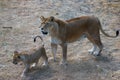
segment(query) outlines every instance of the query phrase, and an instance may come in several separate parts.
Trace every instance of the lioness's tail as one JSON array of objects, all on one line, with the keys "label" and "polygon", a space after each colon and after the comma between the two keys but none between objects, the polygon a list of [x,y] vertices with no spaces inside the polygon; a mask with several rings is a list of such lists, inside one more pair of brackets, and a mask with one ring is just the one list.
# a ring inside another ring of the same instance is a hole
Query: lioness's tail
[{"label": "lioness's tail", "polygon": [[99,28],[104,35],[108,37],[115,38],[119,35],[119,30],[116,31],[116,35],[114,36],[108,35],[107,32],[106,34],[102,28],[101,24],[98,18],[98,22],[100,26],[99,27]]},{"label": "lioness's tail", "polygon": [[44,45],[43,40],[41,36],[38,36],[34,37],[34,42],[36,42],[36,38],[39,37],[41,39],[43,47]]}]

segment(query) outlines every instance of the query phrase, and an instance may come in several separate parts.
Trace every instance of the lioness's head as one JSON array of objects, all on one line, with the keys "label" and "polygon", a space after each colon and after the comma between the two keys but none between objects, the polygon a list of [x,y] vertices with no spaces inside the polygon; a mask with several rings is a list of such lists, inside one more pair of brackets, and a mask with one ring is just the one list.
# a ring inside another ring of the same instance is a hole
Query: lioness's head
[{"label": "lioness's head", "polygon": [[19,51],[14,51],[13,56],[13,64],[19,64],[17,63],[21,61],[21,59],[20,53],[17,52]]},{"label": "lioness's head", "polygon": [[41,27],[41,32],[45,35],[50,34],[51,35],[56,33],[54,32],[58,32],[58,23],[56,22],[54,17],[53,16],[46,18],[42,16],[40,18],[42,22],[41,23],[40,29]]}]

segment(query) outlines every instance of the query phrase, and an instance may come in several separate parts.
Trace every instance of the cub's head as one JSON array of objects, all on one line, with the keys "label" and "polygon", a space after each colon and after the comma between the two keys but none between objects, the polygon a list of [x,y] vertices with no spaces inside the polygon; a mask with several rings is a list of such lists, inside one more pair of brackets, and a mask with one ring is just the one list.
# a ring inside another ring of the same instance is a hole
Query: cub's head
[{"label": "cub's head", "polygon": [[56,22],[54,17],[53,16],[46,18],[42,16],[40,18],[42,22],[41,23],[40,29],[41,27],[41,32],[45,35],[50,34],[51,35],[56,33],[54,32],[58,32],[58,23]]},{"label": "cub's head", "polygon": [[20,53],[17,52],[19,51],[14,51],[13,56],[13,64],[19,64],[17,63],[21,61],[21,59]]}]

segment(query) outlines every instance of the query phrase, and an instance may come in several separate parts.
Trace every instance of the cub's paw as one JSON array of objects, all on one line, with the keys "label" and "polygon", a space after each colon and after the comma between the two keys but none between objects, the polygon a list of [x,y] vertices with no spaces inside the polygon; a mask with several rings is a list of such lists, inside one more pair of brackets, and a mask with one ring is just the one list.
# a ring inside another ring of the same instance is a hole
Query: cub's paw
[{"label": "cub's paw", "polygon": [[22,73],[21,76],[22,78],[26,77],[26,73]]},{"label": "cub's paw", "polygon": [[45,61],[42,65],[42,66],[47,67],[48,65],[48,61]]}]

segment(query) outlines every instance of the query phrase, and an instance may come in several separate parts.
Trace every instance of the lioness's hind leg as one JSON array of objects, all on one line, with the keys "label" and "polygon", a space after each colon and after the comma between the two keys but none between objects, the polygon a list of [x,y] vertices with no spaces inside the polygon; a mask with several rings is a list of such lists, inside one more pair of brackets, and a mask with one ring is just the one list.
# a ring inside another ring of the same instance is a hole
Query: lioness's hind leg
[{"label": "lioness's hind leg", "polygon": [[97,47],[94,43],[93,46],[90,50],[87,51],[91,54],[93,54]]},{"label": "lioness's hind leg", "polygon": [[94,34],[90,35],[87,35],[87,37],[94,45],[92,54],[96,56],[99,56],[102,50],[103,46],[101,42],[100,37],[99,35],[94,35],[96,34],[92,35]]},{"label": "lioness's hind leg", "polygon": [[96,50],[93,54],[96,56],[100,56],[101,54],[101,50],[102,52],[103,47],[102,43],[98,43],[97,46],[98,46]]}]

